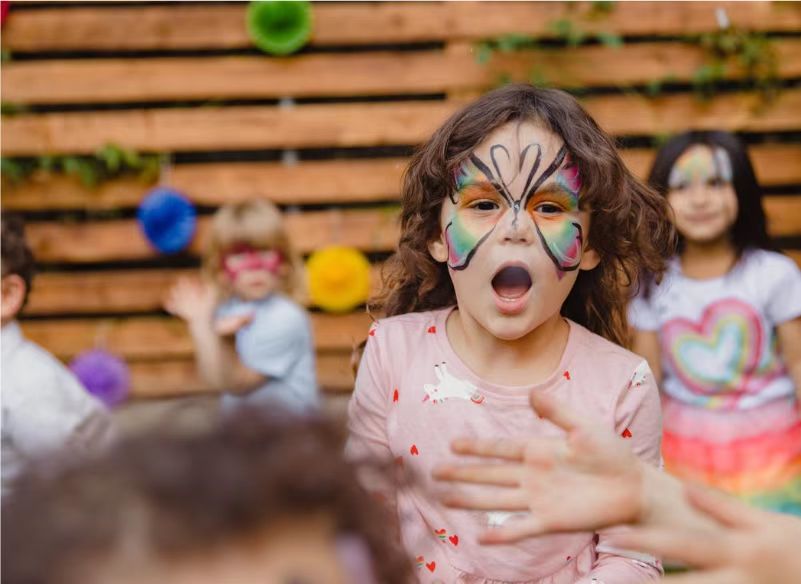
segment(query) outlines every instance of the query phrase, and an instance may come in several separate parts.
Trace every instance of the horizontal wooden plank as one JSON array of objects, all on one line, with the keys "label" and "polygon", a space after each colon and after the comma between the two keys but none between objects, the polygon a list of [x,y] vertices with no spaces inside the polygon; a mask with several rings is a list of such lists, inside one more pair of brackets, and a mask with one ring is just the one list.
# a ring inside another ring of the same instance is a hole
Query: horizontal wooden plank
[{"label": "horizontal wooden plank", "polygon": [[[54,222],[30,223],[26,229],[26,235],[37,260],[41,262],[69,262],[80,263],[154,258],[158,255],[146,240],[135,219],[71,224]],[[357,210],[334,210],[286,214],[286,228],[292,242],[298,251],[305,254],[328,245],[343,245],[355,247],[367,252],[384,252],[393,250],[399,237],[396,207],[388,207],[379,209]],[[198,230],[189,251],[193,254],[201,254],[210,224],[209,217],[201,217],[198,222]]]},{"label": "horizontal wooden plank", "polygon": [[[27,315],[129,313],[159,311],[170,287],[181,277],[197,276],[197,270],[185,268],[181,269],[141,269],[88,272],[47,272],[37,275],[25,309]],[[374,293],[379,290],[381,279],[381,264],[375,264],[371,273],[371,285]]]},{"label": "horizontal wooden plank", "polygon": [[[595,19],[586,18],[592,3],[532,2],[429,2],[413,3],[387,2],[383,3],[316,3],[313,8],[314,23],[312,41],[314,45],[379,44],[464,39],[473,40],[512,33],[551,36],[550,22],[570,17],[586,32],[613,31],[627,35],[683,35],[719,29],[716,8],[725,8],[728,19],[739,28],[792,32],[801,28],[801,10],[795,2],[706,2],[670,3],[636,2],[616,3],[609,14]],[[245,7],[241,4],[213,5],[189,5],[175,3],[171,5],[127,7],[123,4],[113,7],[48,8],[31,11],[13,11],[3,30],[2,47],[12,51],[139,50],[164,50],[210,48],[239,48],[252,46],[244,25]]]},{"label": "horizontal wooden plank", "polygon": [[[454,100],[441,102],[415,102],[307,105],[290,108],[252,106],[40,114],[19,115],[3,120],[2,149],[6,156],[65,152],[90,153],[110,142],[141,151],[185,151],[320,147],[350,147],[417,144],[426,139],[462,102]],[[614,135],[645,135],[682,131],[689,125],[699,128],[718,128],[736,131],[785,131],[801,129],[801,89],[786,89],[767,107],[763,107],[760,95],[747,92],[724,94],[709,102],[699,102],[693,95],[672,95],[651,99],[640,96],[625,95],[588,98],[582,103],[605,130]]]},{"label": "horizontal wooden plank", "polygon": [[[198,205],[214,206],[258,196],[286,205],[386,202],[399,197],[401,175],[408,159],[392,159],[313,161],[288,166],[277,163],[221,163],[176,165],[170,169],[169,184],[183,192]],[[3,184],[3,207],[7,210],[32,211],[74,209],[101,210],[136,207],[152,186],[135,179],[122,179],[106,182],[95,188],[86,188],[76,179],[61,175],[39,174],[17,185]],[[760,183],[765,186],[801,184],[801,144],[764,144],[753,146],[750,151]],[[628,149],[620,151],[626,163],[633,172],[642,178],[648,171],[655,155],[653,149]]]},{"label": "horizontal wooden plank", "polygon": [[[185,324],[180,320],[168,317],[148,317],[42,320],[23,320],[22,327],[27,336],[47,349],[61,359],[69,359],[85,350],[101,346],[132,361],[151,360],[155,361],[177,358],[190,358],[193,353],[193,346]],[[365,339],[371,320],[366,313],[352,313],[344,315],[334,315],[315,313],[311,315],[317,352],[334,351],[349,351],[357,343]]]},{"label": "horizontal wooden plank", "polygon": [[764,201],[764,205],[768,220],[768,230],[773,237],[797,237],[801,236],[801,195],[794,196],[776,196],[766,197]]},{"label": "horizontal wooden plank", "polygon": [[[671,77],[677,81],[688,81],[705,61],[705,53],[700,47],[681,43],[642,43],[619,49],[597,46],[573,49],[543,49],[511,55],[498,54],[487,66],[477,63],[472,45],[461,44],[442,50],[400,53],[396,52],[304,55],[280,60],[263,57],[162,58],[23,61],[5,63],[0,72],[5,101],[18,104],[100,103],[327,96],[353,96],[453,92],[489,89],[503,73],[517,81],[528,81],[536,63],[538,74],[556,86],[606,86],[635,84]],[[776,41],[778,76],[801,77],[801,39]],[[744,72],[729,68],[729,78],[742,77]]]},{"label": "horizontal wooden plank", "polygon": [[[173,165],[169,171],[169,185],[185,193],[197,205],[213,206],[260,197],[286,205],[378,202],[398,199],[401,175],[408,160],[392,158],[388,159],[312,161],[291,165],[270,162],[256,163],[247,162]],[[95,209],[135,208],[152,186],[134,178],[120,179],[103,183],[96,188],[85,188],[79,180],[59,174],[40,173],[17,185],[3,184],[3,207],[8,210]]]},{"label": "horizontal wooden plank", "polygon": [[[128,364],[131,375],[131,388],[130,399],[149,399],[186,396],[196,394],[214,392],[198,376],[195,363],[190,359],[177,359],[166,361],[135,361]],[[335,393],[349,392],[353,389],[354,377],[350,367],[350,351],[317,354],[317,378],[322,392]]]}]

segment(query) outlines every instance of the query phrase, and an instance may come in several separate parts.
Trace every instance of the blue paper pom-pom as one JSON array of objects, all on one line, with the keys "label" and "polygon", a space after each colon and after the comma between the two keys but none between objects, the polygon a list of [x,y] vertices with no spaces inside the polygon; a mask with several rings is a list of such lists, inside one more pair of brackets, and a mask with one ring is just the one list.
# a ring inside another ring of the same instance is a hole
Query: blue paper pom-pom
[{"label": "blue paper pom-pom", "polygon": [[126,363],[118,357],[106,351],[99,349],[94,349],[79,354],[70,364],[70,368],[89,392],[110,407],[115,405],[125,400],[130,388],[130,374]]},{"label": "blue paper pom-pom", "polygon": [[137,217],[141,228],[149,242],[162,253],[169,254],[178,252],[186,248],[191,243],[196,227],[196,211],[194,205],[182,194],[172,189],[164,187],[157,187],[151,191],[139,205]]}]

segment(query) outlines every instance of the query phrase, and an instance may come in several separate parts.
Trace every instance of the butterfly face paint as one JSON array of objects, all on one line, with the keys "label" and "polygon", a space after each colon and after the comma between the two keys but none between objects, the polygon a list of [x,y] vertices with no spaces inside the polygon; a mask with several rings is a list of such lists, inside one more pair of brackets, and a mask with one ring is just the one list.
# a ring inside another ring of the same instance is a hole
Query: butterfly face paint
[{"label": "butterfly face paint", "polygon": [[515,165],[509,149],[504,143],[490,145],[488,160],[474,153],[457,171],[454,182],[454,192],[449,196],[454,208],[445,229],[445,238],[448,248],[448,264],[452,270],[465,270],[478,249],[492,234],[501,221],[508,217],[515,228],[527,215],[533,222],[539,239],[559,273],[575,270],[579,267],[583,244],[583,231],[578,216],[581,181],[577,166],[573,163],[565,147],[561,147],[552,160],[543,161],[543,147],[537,143],[524,144]]},{"label": "butterfly face paint", "polygon": [[257,249],[247,245],[239,245],[231,249],[223,256],[222,263],[223,270],[233,283],[246,271],[263,270],[277,276],[283,263],[283,259],[280,253],[274,250]]}]

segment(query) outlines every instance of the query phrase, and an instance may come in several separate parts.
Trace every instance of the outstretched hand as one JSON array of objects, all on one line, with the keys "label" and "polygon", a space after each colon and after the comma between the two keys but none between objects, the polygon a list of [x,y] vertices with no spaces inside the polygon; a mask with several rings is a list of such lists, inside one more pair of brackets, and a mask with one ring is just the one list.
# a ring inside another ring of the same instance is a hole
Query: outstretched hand
[{"label": "outstretched hand", "polygon": [[673,584],[784,584],[790,582],[801,582],[801,554],[798,547],[801,542],[801,518],[764,511],[752,508],[730,496],[701,487],[687,486],[686,497],[694,509],[713,522],[713,529],[671,528],[636,528],[613,536],[612,543],[620,547],[631,547],[695,567],[694,571],[664,579]]},{"label": "outstretched hand", "polygon": [[530,511],[530,516],[510,521],[502,527],[489,530],[480,537],[482,543],[507,543],[549,532],[589,531],[612,525],[637,521],[644,512],[643,466],[622,439],[583,419],[552,399],[532,392],[530,399],[532,407],[539,416],[552,422],[567,432],[566,438],[536,438],[516,440],[459,439],[452,444],[453,452],[488,459],[480,463],[441,466],[434,470],[434,478],[443,481],[478,484],[497,488],[471,491],[466,488],[455,489],[445,497],[445,504],[457,508],[485,510]]},{"label": "outstretched hand", "polygon": [[217,291],[211,283],[195,278],[184,277],[178,280],[169,290],[163,306],[167,312],[184,320],[191,324],[211,324],[217,304]]}]

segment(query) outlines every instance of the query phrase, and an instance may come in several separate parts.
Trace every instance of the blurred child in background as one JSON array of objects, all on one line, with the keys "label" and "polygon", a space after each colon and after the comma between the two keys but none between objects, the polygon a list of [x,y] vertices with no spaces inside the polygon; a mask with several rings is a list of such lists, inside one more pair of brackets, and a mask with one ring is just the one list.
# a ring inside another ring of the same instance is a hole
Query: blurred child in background
[{"label": "blurred child in background", "polygon": [[685,133],[670,140],[658,153],[648,182],[669,201],[680,238],[679,251],[660,286],[648,286],[631,305],[630,319],[635,331],[635,351],[647,357],[663,389],[663,452],[667,470],[682,478],[698,481],[729,491],[765,508],[801,515],[801,416],[797,405],[801,388],[801,272],[792,260],[772,250],[761,200],[762,194],[744,145],[732,134],[714,131]]},{"label": "blurred child in background", "polygon": [[222,398],[223,411],[228,411],[240,404],[263,406],[278,404],[296,412],[315,410],[318,406],[314,348],[310,320],[304,308],[295,301],[303,291],[302,264],[290,245],[280,210],[266,200],[255,200],[223,206],[213,217],[208,245],[204,261],[204,279],[182,279],[172,288],[165,303],[166,311],[187,321],[195,347],[198,369],[203,379],[214,389],[225,392]]},{"label": "blurred child in background", "polygon": [[21,477],[22,488],[3,504],[3,522],[15,526],[2,537],[3,579],[4,584],[84,584],[157,582],[161,584],[408,584],[412,567],[387,534],[394,529],[382,506],[371,499],[355,479],[355,468],[343,461],[341,433],[328,424],[308,416],[298,420],[279,409],[269,413],[239,410],[215,429],[201,433],[152,435],[129,438],[103,457],[74,467],[46,468]]},{"label": "blurred child in background", "polygon": [[402,187],[402,231],[398,252],[391,261],[382,306],[387,316],[371,327],[349,409],[349,456],[389,459],[424,478],[414,485],[374,484],[400,515],[402,543],[417,563],[420,582],[505,582],[638,584],[661,576],[659,560],[610,546],[608,532],[549,536],[492,549],[479,545],[477,534],[516,520],[507,500],[498,499],[482,507],[483,514],[445,508],[432,493],[436,486],[425,482],[434,466],[450,458],[450,440],[459,435],[483,434],[500,438],[523,435],[556,436],[561,431],[530,412],[529,392],[557,393],[607,431],[627,437],[637,455],[648,464],[659,465],[661,432],[658,391],[645,360],[618,346],[627,337],[625,289],[643,268],[661,272],[673,239],[665,201],[633,177],[622,162],[611,140],[573,98],[564,92],[525,85],[511,85],[489,93],[452,116],[412,158]]},{"label": "blurred child in background", "polygon": [[107,446],[113,435],[110,417],[101,403],[88,393],[73,374],[47,351],[25,338],[16,319],[26,302],[31,288],[35,268],[33,256],[25,241],[23,224],[17,217],[4,215],[2,222],[2,239],[0,250],[2,254],[2,361],[0,367],[2,371],[2,488],[4,496],[13,486],[12,482],[26,464],[56,449],[64,448],[73,455],[97,451]]}]

